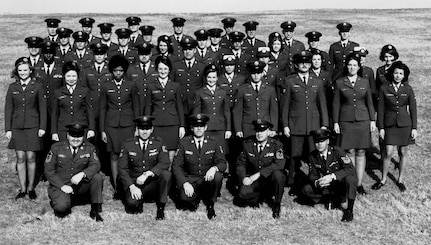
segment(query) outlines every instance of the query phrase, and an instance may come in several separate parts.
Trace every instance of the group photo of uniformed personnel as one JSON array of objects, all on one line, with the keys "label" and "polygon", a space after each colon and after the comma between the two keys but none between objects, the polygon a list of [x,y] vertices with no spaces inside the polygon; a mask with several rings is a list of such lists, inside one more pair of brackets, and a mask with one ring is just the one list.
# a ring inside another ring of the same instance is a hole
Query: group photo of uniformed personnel
[{"label": "group photo of uniformed personnel", "polygon": [[[403,194],[408,188],[405,180],[410,157],[408,145],[415,143],[418,133],[417,104],[413,88],[409,84],[410,68],[400,58],[397,48],[386,40],[382,41],[379,60],[385,64],[374,70],[367,64],[371,50],[351,40],[351,32],[360,22],[335,21],[330,27],[339,35],[324,33],[285,17],[273,22],[271,30],[256,16],[241,18],[226,16],[215,23],[202,19],[198,29],[186,15],[166,19],[164,27],[155,25],[144,16],[133,15],[122,19],[122,23],[112,23],[86,16],[74,19],[79,28],[74,30],[65,25],[65,21],[50,17],[39,22],[45,22],[48,34],[21,37],[27,48],[24,55],[15,61],[5,99],[5,129],[8,148],[15,150],[19,191],[14,196],[16,201],[27,197],[33,201],[41,197],[34,189],[42,180],[50,184],[47,191],[55,216],[63,218],[72,213],[72,207],[83,202],[91,204],[90,217],[99,222],[105,221],[101,216],[103,199],[113,200],[118,210],[124,209],[130,217],[144,213],[146,202],[155,202],[155,220],[170,219],[165,213],[170,204],[180,210],[197,211],[202,200],[208,220],[218,219],[218,201],[228,199],[232,206],[258,208],[268,206],[274,219],[283,219],[289,211],[284,201],[314,206],[320,203],[327,209],[342,210],[341,222],[353,222],[358,207],[354,205],[357,195],[367,195],[384,187],[390,178]],[[381,174],[372,185],[366,187],[367,166],[376,147]],[[338,40],[325,49],[319,41],[331,35]],[[398,159],[396,177],[388,170],[396,155]],[[306,43],[299,41],[299,28]]]}]

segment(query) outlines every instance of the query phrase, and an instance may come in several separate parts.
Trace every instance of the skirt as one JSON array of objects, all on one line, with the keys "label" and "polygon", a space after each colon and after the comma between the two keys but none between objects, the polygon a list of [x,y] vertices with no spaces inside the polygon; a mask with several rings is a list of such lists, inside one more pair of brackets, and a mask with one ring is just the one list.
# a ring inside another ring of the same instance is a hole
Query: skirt
[{"label": "skirt", "polygon": [[179,140],[179,125],[174,125],[172,126],[154,126],[154,134],[162,138],[164,143],[166,146],[168,150],[175,150],[178,148]]},{"label": "skirt", "polygon": [[401,127],[393,126],[395,127],[385,128],[385,132],[384,143],[385,145],[389,145],[406,146],[410,144],[414,144],[415,143],[413,139],[411,137],[411,133],[412,127]]},{"label": "skirt", "polygon": [[8,148],[23,151],[39,151],[43,149],[43,145],[42,138],[38,137],[38,132],[39,128],[31,128],[29,129],[12,129],[12,137],[8,145]]},{"label": "skirt", "polygon": [[340,147],[347,150],[350,149],[368,149],[371,144],[371,140],[370,121],[357,121],[353,122],[340,122],[341,140]]},{"label": "skirt", "polygon": [[122,144],[126,139],[134,137],[135,130],[135,126],[125,127],[113,127],[105,126],[105,131],[107,135],[108,140],[107,145],[107,152],[112,152],[120,155]]}]

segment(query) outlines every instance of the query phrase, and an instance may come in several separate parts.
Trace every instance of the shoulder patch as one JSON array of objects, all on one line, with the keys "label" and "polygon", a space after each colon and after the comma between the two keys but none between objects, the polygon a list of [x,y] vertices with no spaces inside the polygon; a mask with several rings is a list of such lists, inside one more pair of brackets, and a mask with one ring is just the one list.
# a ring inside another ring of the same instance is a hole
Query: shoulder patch
[{"label": "shoulder patch", "polygon": [[45,161],[46,163],[51,162],[53,153],[51,152],[53,151],[50,151],[47,156]]},{"label": "shoulder patch", "polygon": [[284,156],[283,151],[284,150],[280,149],[276,151],[276,159],[284,159]]},{"label": "shoulder patch", "polygon": [[347,164],[351,163],[351,158],[350,160],[349,156],[342,156],[341,158],[343,162],[343,163]]}]

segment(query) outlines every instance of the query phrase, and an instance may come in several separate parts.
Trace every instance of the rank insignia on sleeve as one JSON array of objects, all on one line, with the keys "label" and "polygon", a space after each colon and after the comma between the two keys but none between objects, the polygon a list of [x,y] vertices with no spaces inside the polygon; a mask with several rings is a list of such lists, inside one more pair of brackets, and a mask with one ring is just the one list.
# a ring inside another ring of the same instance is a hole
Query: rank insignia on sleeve
[{"label": "rank insignia on sleeve", "polygon": [[179,149],[177,149],[175,153],[175,156],[177,156],[179,151]]},{"label": "rank insignia on sleeve", "polygon": [[220,151],[223,155],[224,153],[222,146],[218,146],[220,147]]},{"label": "rank insignia on sleeve", "polygon": [[344,164],[348,164],[351,163],[351,158],[350,160],[349,156],[345,156],[341,157],[341,158],[344,163]]},{"label": "rank insignia on sleeve", "polygon": [[51,162],[52,156],[53,155],[52,151],[50,151],[47,156],[46,159],[45,163],[46,162]]},{"label": "rank insignia on sleeve", "polygon": [[284,156],[283,151],[284,150],[281,149],[277,150],[276,155],[276,159],[284,159]]}]

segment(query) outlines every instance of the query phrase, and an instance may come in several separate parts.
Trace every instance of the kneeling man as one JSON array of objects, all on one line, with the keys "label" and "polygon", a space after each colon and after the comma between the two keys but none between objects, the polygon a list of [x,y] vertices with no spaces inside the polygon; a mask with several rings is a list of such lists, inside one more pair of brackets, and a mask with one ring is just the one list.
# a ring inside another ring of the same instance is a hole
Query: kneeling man
[{"label": "kneeling man", "polygon": [[153,127],[152,122],[155,117],[147,116],[142,116],[135,119],[138,136],[126,140],[123,144],[119,159],[119,175],[121,182],[125,189],[125,204],[126,212],[131,213],[143,213],[143,201],[155,201],[157,207],[156,220],[163,220],[165,217],[164,211],[167,201],[167,197],[171,181],[171,172],[168,171],[170,164],[167,148],[160,137],[153,135]]},{"label": "kneeling man", "polygon": [[103,178],[99,173],[100,169],[100,163],[95,151],[95,147],[91,144],[84,141],[85,130],[88,126],[78,123],[66,124],[67,132],[67,140],[53,144],[45,162],[45,175],[49,183],[48,194],[51,201],[50,203],[54,210],[55,215],[59,217],[64,217],[71,213],[72,201],[77,200],[78,196],[82,196],[81,200],[89,194],[91,203],[90,217],[99,222],[104,220],[99,214],[102,209],[102,200]]}]

